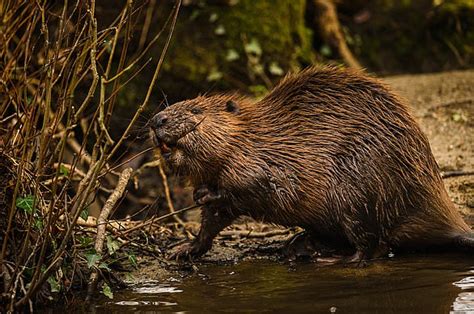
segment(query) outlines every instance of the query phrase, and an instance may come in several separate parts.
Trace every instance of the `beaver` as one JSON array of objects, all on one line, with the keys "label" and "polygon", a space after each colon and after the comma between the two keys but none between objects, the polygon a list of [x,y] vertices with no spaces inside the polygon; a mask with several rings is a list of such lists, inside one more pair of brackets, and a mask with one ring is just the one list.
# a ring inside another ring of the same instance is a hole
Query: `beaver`
[{"label": "beaver", "polygon": [[156,114],[150,122],[154,138],[167,164],[177,173],[188,177],[193,186],[196,203],[203,205],[201,229],[195,240],[178,248],[173,256],[177,258],[195,258],[209,251],[215,236],[238,217],[245,215],[264,222],[286,226],[298,226],[304,228],[319,243],[336,248],[344,247],[351,250],[344,259],[348,262],[361,262],[386,253],[387,249],[454,248],[474,252],[474,237],[471,229],[462,218],[448,197],[436,162],[427,139],[401,99],[380,82],[361,71],[324,66],[311,67],[296,74],[287,75],[268,95],[257,102],[236,94],[221,94],[199,97],[177,103]]}]

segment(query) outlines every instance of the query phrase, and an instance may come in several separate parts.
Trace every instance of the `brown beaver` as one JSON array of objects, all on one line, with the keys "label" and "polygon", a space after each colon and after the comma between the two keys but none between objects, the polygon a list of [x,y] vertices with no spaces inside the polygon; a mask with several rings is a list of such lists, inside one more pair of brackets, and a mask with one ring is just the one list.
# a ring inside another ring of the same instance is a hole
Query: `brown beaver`
[{"label": "brown beaver", "polygon": [[202,204],[202,224],[198,237],[191,243],[181,246],[175,254],[180,258],[200,256],[211,248],[213,238],[239,216],[246,215],[265,222],[288,226],[301,226],[319,242],[330,246],[351,248],[354,253],[347,261],[360,261],[373,258],[376,252],[401,249],[438,247],[447,248],[463,248],[469,252],[474,252],[474,237],[471,230],[454,207],[447,194],[427,139],[401,100],[380,82],[360,72],[331,67],[313,67],[296,74],[287,76],[262,100],[255,102],[237,95],[202,96],[174,104],[153,117],[151,123],[157,142],[167,163],[178,173],[188,176],[195,189],[195,202]]}]

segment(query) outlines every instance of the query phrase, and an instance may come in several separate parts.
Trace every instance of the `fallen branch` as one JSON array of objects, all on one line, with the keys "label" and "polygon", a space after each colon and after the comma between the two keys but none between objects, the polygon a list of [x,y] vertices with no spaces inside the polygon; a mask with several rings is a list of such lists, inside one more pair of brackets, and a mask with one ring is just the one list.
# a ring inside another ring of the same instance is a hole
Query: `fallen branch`
[{"label": "fallen branch", "polygon": [[285,229],[281,230],[274,230],[266,232],[255,232],[252,230],[237,230],[221,231],[219,234],[220,237],[233,237],[254,238],[264,238],[276,236],[281,235],[285,235],[291,232],[291,230],[289,229]]},{"label": "fallen branch", "polygon": [[441,172],[441,176],[443,179],[452,177],[463,176],[467,176],[474,175],[474,171],[473,171],[455,170],[453,171],[443,171]]},{"label": "fallen branch", "polygon": [[[121,174],[118,181],[117,185],[113,193],[109,197],[106,202],[99,216],[97,226],[97,233],[96,237],[95,248],[96,254],[101,255],[103,248],[105,238],[107,221],[110,214],[115,205],[120,198],[124,192],[131,175],[133,171],[132,168],[126,168]],[[96,288],[97,283],[99,274],[98,269],[98,263],[101,261],[97,261],[95,266],[90,276],[87,293],[86,301],[90,301],[91,298]]]}]

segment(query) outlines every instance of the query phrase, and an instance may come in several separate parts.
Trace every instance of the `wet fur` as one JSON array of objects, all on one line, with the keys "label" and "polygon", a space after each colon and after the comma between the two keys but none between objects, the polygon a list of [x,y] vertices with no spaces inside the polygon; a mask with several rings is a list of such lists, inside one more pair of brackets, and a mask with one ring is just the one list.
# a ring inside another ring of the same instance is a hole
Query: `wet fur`
[{"label": "wet fur", "polygon": [[[473,252],[474,240],[467,235],[471,230],[454,207],[447,194],[427,139],[401,100],[380,82],[360,72],[330,67],[314,67],[296,74],[287,76],[262,100],[255,102],[237,95],[202,96],[176,104],[159,113],[169,115],[170,123],[157,131],[159,135],[178,144],[167,162],[178,172],[188,176],[195,187],[204,186],[211,187],[222,196],[222,201],[203,207],[203,228],[194,245],[204,247],[191,254],[199,255],[210,249],[208,241],[240,215],[247,215],[262,221],[287,226],[302,226],[321,242],[337,247],[351,247],[368,259],[382,248],[403,249],[459,246]],[[229,109],[229,101],[236,105]]]}]

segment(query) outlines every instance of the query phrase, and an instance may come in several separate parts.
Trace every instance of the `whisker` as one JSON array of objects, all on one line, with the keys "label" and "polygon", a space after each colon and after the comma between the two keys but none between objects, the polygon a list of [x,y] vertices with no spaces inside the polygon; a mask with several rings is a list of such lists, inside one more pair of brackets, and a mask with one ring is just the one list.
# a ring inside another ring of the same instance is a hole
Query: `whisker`
[{"label": "whisker", "polygon": [[204,92],[203,96],[205,97],[209,95],[216,86],[217,85],[217,81],[214,81],[210,87],[208,88],[206,92]]},{"label": "whisker", "polygon": [[[157,86],[160,91],[162,94],[164,101],[165,105],[165,109],[166,108],[170,106],[168,100],[167,101],[167,96],[161,88],[162,87]],[[160,104],[161,105],[163,102]]]},{"label": "whisker", "polygon": [[204,116],[203,119],[198,122],[188,131],[183,134],[180,138],[182,138],[194,131],[195,131],[198,126],[205,120],[206,116]]},{"label": "whisker", "polygon": [[150,147],[136,154],[122,162],[115,166],[114,166],[108,170],[111,171],[112,171],[118,168],[132,160],[154,149],[154,147]]}]

